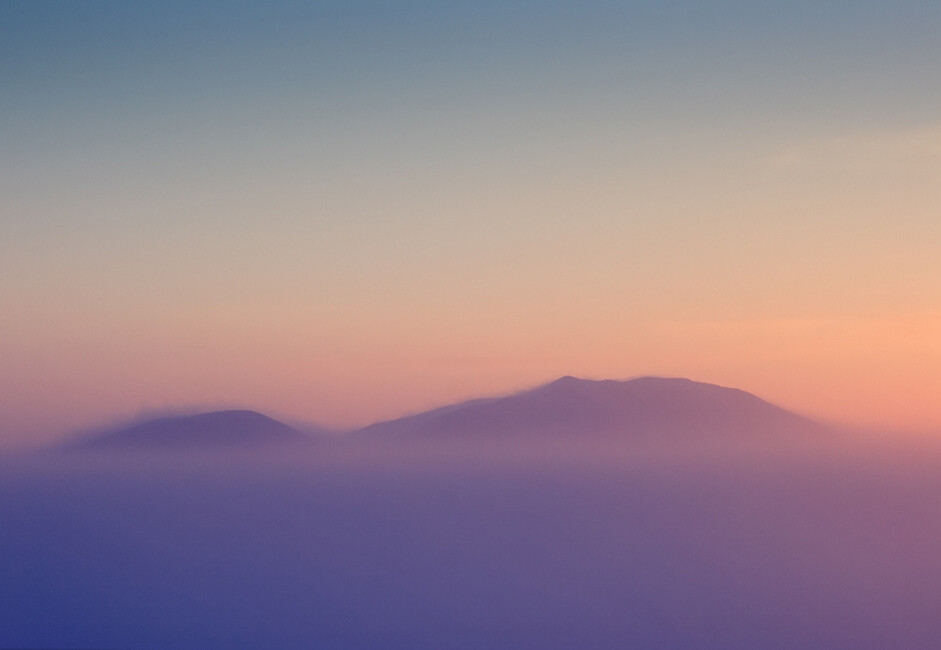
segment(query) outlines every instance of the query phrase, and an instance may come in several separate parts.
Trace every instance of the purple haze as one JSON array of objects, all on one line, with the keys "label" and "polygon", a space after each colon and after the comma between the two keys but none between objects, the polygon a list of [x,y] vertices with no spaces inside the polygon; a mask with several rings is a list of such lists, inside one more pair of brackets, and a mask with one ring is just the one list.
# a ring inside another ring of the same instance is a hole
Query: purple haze
[{"label": "purple haze", "polygon": [[[941,570],[936,543],[941,537],[941,454],[937,449],[861,444],[809,424],[803,435],[776,433],[782,412],[747,395],[708,390],[717,402],[674,402],[671,417],[636,438],[587,437],[572,429],[568,438],[591,443],[544,447],[528,428],[512,445],[426,443],[427,439],[377,441],[367,436],[309,444],[187,449],[73,450],[0,461],[0,647],[492,649],[539,648],[934,648],[941,637]],[[750,419],[752,438],[683,436],[681,411],[693,404],[729,418],[728,403],[768,418],[769,431]],[[541,390],[586,391],[592,398],[624,387],[564,382]],[[677,434],[651,441],[652,430]],[[237,420],[271,425],[251,414]]]}]

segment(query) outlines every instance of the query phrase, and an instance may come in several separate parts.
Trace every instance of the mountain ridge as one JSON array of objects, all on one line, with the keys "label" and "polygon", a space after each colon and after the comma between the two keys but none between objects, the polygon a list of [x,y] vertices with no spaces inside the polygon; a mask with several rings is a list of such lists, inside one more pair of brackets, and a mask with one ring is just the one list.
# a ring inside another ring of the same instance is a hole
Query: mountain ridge
[{"label": "mountain ridge", "polygon": [[598,433],[616,434],[739,433],[761,429],[780,431],[823,427],[819,423],[777,406],[743,390],[680,378],[658,377],[641,377],[625,380],[590,380],[567,376],[537,387],[502,397],[476,399],[366,426],[352,434],[366,438],[439,435],[471,435],[490,436],[526,433],[561,434],[568,432],[581,434]]},{"label": "mountain ridge", "polygon": [[[601,436],[611,438],[707,438],[731,434],[782,433],[825,429],[824,425],[777,406],[743,390],[680,378],[647,376],[624,380],[589,380],[568,375],[545,384],[505,396],[477,398],[373,424],[330,438],[331,442],[421,440],[547,440],[555,438],[578,439]],[[226,410],[183,416],[162,417],[106,431],[71,442],[68,449],[130,449],[153,450],[243,449],[320,439],[312,434],[251,410]]]},{"label": "mountain ridge", "polygon": [[222,447],[227,448],[247,447],[303,441],[312,437],[297,429],[256,411],[244,409],[231,409],[189,415],[161,417],[114,429],[71,442],[70,447],[76,449],[192,449]]}]

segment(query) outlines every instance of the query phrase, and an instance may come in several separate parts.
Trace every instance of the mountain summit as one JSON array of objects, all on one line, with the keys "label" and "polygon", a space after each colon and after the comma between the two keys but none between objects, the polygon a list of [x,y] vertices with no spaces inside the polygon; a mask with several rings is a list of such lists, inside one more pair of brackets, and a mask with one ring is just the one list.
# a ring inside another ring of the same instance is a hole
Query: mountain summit
[{"label": "mountain summit", "polygon": [[622,381],[612,380],[595,381],[566,376],[545,385],[506,397],[475,400],[368,426],[358,433],[364,437],[441,436],[507,437],[522,434],[563,435],[684,436],[802,431],[821,426],[808,419],[780,408],[744,391],[685,379],[646,377]]},{"label": "mountain summit", "polygon": [[159,418],[112,431],[77,442],[73,447],[89,449],[149,449],[234,448],[306,440],[307,436],[294,428],[259,413],[247,410],[227,410],[194,415]]}]

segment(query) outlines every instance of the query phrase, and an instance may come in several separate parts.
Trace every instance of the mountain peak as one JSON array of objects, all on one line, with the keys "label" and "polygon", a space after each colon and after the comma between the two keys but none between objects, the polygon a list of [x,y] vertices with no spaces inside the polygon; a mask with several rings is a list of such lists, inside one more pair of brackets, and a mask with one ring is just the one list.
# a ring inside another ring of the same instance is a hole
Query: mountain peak
[{"label": "mountain peak", "polygon": [[368,427],[363,430],[371,435],[386,433],[392,434],[463,435],[478,437],[537,435],[565,436],[603,434],[607,436],[693,436],[805,430],[818,425],[803,417],[780,408],[744,391],[680,378],[642,377],[625,380],[589,380],[566,375],[547,384],[506,397],[466,402]]},{"label": "mountain peak", "polygon": [[224,410],[185,416],[174,416],[155,419],[105,432],[77,443],[75,447],[102,449],[145,449],[224,448],[252,446],[303,440],[307,437],[293,428],[258,412],[247,410]]}]

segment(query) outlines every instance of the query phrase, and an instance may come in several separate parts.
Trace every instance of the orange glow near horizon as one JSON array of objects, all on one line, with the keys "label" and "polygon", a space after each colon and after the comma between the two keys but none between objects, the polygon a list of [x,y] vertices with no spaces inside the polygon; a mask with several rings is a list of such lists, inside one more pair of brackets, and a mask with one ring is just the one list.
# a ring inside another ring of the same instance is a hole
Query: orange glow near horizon
[{"label": "orange glow near horizon", "polygon": [[23,423],[36,422],[36,412],[44,414],[32,431],[48,437],[78,423],[90,425],[146,411],[231,407],[238,406],[335,427],[357,426],[461,400],[517,391],[569,374],[596,379],[623,379],[644,375],[678,376],[747,390],[788,409],[833,422],[905,430],[941,430],[935,396],[941,393],[941,344],[935,334],[941,330],[941,313],[932,312],[897,318],[817,319],[639,323],[609,319],[560,318],[541,331],[535,313],[508,331],[498,330],[500,319],[493,316],[466,323],[459,314],[415,315],[392,328],[390,318],[368,327],[298,318],[285,320],[270,313],[255,321],[218,312],[179,331],[153,323],[146,338],[140,324],[127,324],[128,340],[103,339],[91,330],[40,353],[22,345],[18,369],[19,385],[4,386],[8,398],[18,399]]}]

